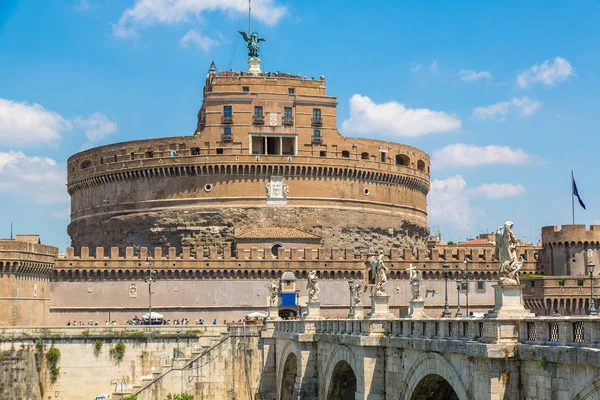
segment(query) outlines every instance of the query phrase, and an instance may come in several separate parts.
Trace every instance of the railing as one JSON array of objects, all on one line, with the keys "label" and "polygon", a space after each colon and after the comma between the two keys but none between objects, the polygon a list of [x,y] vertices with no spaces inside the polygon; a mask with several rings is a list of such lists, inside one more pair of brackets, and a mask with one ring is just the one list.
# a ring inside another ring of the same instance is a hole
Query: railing
[{"label": "railing", "polygon": [[223,135],[222,136],[222,142],[226,143],[234,141],[231,134],[225,134]]},{"label": "railing", "polygon": [[256,125],[264,125],[264,117],[262,116],[253,116],[253,124]]},{"label": "railing", "polygon": [[320,335],[346,335],[363,336],[382,335],[388,337],[400,337],[424,339],[440,339],[495,343],[510,340],[525,344],[546,345],[550,346],[559,344],[579,347],[600,348],[600,318],[591,317],[537,317],[516,320],[502,319],[442,318],[412,319],[408,318],[387,320],[344,319],[304,320],[275,321],[275,332],[299,334],[304,333],[312,333]]},{"label": "railing", "polygon": [[314,127],[322,127],[322,119],[320,118],[313,118],[311,121],[311,126]]},{"label": "railing", "polygon": [[322,140],[323,141],[321,136],[312,136],[311,141],[314,144],[322,144]]},{"label": "railing", "polygon": [[293,126],[294,122],[293,118],[291,117],[284,117],[282,122],[284,126]]},{"label": "railing", "polygon": [[232,116],[223,116],[220,123],[228,125],[229,124],[233,124],[233,120]]}]

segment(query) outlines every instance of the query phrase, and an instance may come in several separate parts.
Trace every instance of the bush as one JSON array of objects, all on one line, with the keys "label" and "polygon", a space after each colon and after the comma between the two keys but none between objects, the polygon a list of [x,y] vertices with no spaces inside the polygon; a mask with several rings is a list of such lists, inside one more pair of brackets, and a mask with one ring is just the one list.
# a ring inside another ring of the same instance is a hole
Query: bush
[{"label": "bush", "polygon": [[114,347],[110,349],[109,353],[112,358],[119,362],[123,359],[125,353],[126,347],[124,343],[120,341]]},{"label": "bush", "polygon": [[103,345],[103,341],[99,339],[95,339],[93,343],[94,348],[94,352],[97,357],[99,354]]},{"label": "bush", "polygon": [[135,395],[127,395],[129,396],[121,397],[121,400],[138,400],[138,397]]},{"label": "bush", "polygon": [[52,345],[46,354],[46,359],[49,370],[50,375],[50,379],[52,383],[56,382],[60,374],[60,370],[57,366],[61,355],[60,350],[56,348]]},{"label": "bush", "polygon": [[194,397],[190,394],[186,392],[183,393],[177,394],[175,394],[169,393],[166,398],[165,400],[194,400]]}]

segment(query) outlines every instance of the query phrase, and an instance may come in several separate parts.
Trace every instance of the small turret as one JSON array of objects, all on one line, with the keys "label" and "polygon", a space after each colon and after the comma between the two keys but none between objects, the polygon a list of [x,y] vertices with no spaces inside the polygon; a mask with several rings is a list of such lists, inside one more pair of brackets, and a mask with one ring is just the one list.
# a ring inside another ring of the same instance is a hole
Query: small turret
[{"label": "small turret", "polygon": [[212,61],[208,72],[210,73],[214,73],[218,71],[216,66],[214,62],[215,61]]}]

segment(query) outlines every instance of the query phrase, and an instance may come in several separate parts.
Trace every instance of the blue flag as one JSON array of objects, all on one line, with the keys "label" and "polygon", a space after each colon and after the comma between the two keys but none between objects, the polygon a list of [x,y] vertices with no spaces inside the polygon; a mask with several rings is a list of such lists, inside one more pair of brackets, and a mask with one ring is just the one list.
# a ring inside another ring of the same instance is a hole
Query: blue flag
[{"label": "blue flag", "polygon": [[579,203],[584,210],[587,208],[581,199],[575,182],[574,177],[572,177],[572,185],[573,195],[576,196],[579,202]]}]

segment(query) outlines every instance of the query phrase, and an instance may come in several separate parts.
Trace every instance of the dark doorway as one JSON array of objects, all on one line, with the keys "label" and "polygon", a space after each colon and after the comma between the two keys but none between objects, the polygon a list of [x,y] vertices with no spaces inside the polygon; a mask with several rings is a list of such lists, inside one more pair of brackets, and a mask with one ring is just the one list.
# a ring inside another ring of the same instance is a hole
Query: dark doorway
[{"label": "dark doorway", "polygon": [[281,387],[281,391],[280,400],[288,400],[297,399],[297,395],[295,392],[295,383],[297,375],[297,358],[295,354],[291,353],[288,356],[284,366],[283,377]]},{"label": "dark doorway", "polygon": [[450,384],[445,379],[438,375],[430,374],[421,380],[415,389],[411,397],[411,400],[459,400],[459,398]]},{"label": "dark doorway", "polygon": [[339,361],[336,365],[333,371],[327,399],[330,400],[354,400],[357,386],[356,377],[350,365],[345,361]]}]

